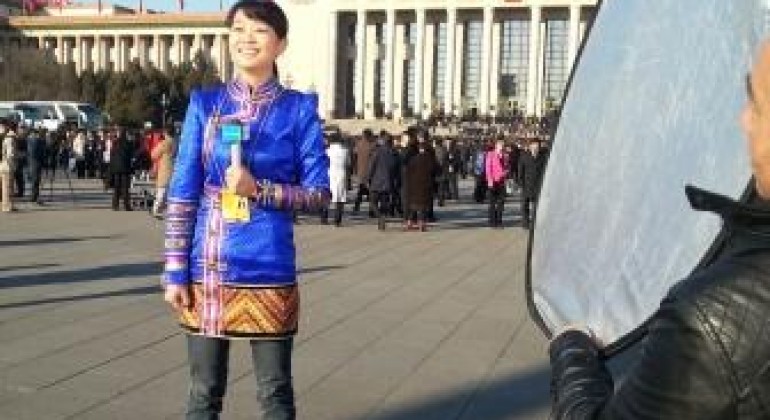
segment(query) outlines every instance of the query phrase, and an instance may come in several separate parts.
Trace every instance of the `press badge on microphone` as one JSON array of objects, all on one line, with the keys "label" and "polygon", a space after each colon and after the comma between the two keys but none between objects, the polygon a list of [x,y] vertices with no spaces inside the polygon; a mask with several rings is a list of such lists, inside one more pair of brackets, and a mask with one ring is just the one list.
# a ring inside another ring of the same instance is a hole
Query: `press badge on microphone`
[{"label": "press badge on microphone", "polygon": [[[228,222],[248,222],[250,218],[249,198],[238,196],[230,186],[226,186],[221,192],[222,214],[223,219]],[[231,165],[242,165],[241,156],[244,126],[240,123],[234,122],[221,125],[221,138],[223,143],[230,146],[231,154]]]}]

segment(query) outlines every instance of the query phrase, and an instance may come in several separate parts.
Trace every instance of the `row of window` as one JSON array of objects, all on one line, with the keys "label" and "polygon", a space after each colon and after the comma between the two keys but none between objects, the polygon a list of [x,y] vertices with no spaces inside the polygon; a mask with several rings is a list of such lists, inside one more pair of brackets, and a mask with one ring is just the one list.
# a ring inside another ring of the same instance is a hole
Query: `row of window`
[{"label": "row of window", "polygon": [[[498,80],[493,80],[492,89],[497,88],[498,103],[494,105],[501,111],[524,107],[529,86],[529,68],[531,25],[530,20],[508,20],[501,22],[499,35],[500,45]],[[567,37],[570,23],[565,19],[549,19],[545,21],[544,42],[544,63],[542,77],[542,96],[546,102],[555,104],[560,103],[569,73]],[[462,47],[463,55],[461,82],[461,93],[465,110],[477,107],[481,91],[483,48],[483,22],[479,20],[466,21]],[[448,47],[447,34],[447,24],[443,22],[434,25],[433,66],[434,72],[430,89],[432,95],[424,100],[442,106],[446,102],[447,66]],[[415,85],[417,73],[414,57],[410,56],[403,63],[404,84],[400,94],[400,103],[404,104],[407,116],[419,110],[421,104],[416,104]],[[381,110],[386,97],[385,75],[386,64],[384,59],[378,58],[375,63],[374,86],[376,109]],[[404,37],[411,49],[417,42],[416,23],[404,25]],[[387,25],[378,23],[375,27],[375,43],[381,48],[385,48]],[[351,25],[347,35],[348,45],[355,45],[355,25]],[[348,57],[353,63],[356,57]]]}]

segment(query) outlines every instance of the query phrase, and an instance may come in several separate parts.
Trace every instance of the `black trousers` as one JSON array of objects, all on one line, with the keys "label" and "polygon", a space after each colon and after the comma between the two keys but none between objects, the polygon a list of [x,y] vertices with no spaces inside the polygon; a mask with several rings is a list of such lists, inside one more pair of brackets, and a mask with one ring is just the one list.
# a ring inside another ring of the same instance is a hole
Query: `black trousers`
[{"label": "black trousers", "polygon": [[84,160],[76,160],[76,164],[75,165],[77,177],[79,179],[84,179],[86,176],[86,161]]},{"label": "black trousers", "polygon": [[505,187],[504,183],[496,185],[489,189],[489,225],[492,227],[502,227],[502,217],[504,209],[505,197]]},{"label": "black trousers", "polygon": [[373,206],[375,213],[375,215],[378,219],[378,228],[383,229],[385,225],[385,219],[387,212],[388,214],[390,199],[390,191],[372,191],[371,194],[373,198]]},{"label": "black trousers", "polygon": [[117,210],[119,206],[119,202],[122,198],[124,202],[124,207],[127,211],[131,209],[131,204],[129,192],[130,184],[130,174],[112,174],[113,185],[112,206],[113,209]]},{"label": "black trousers", "polygon": [[[341,224],[344,211],[344,207],[345,203],[341,202],[336,203],[330,203],[330,206],[334,205],[335,209],[334,222],[336,226],[340,226]],[[323,224],[328,224],[330,209],[331,208],[327,207],[322,210],[321,215],[321,220]]]},{"label": "black trousers", "polygon": [[524,227],[529,227],[531,220],[531,215],[536,212],[537,203],[537,199],[533,197],[525,197],[523,196],[521,200],[521,205],[522,223]]},{"label": "black trousers", "polygon": [[475,176],[474,199],[475,203],[482,203],[485,201],[485,197],[487,192],[487,186],[485,177],[482,175]]},{"label": "black trousers", "polygon": [[14,171],[15,191],[15,196],[20,197],[24,196],[25,190],[25,180],[24,169],[26,165],[21,164],[17,164]]},{"label": "black trousers", "polygon": [[40,187],[42,175],[42,169],[43,169],[41,165],[29,165],[29,175],[31,186],[31,199],[34,203],[39,200]]},{"label": "black trousers", "polygon": [[375,217],[374,206],[374,200],[371,193],[369,189],[366,185],[361,183],[358,187],[358,189],[354,203],[354,211],[357,212],[360,210],[361,203],[363,202],[363,197],[366,196],[368,200],[370,205],[369,209],[369,213],[370,217]]}]

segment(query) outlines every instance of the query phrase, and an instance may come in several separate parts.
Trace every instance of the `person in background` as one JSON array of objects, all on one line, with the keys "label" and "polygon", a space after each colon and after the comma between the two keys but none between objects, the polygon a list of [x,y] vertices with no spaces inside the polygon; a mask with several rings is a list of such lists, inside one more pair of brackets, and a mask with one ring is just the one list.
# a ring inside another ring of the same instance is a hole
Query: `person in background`
[{"label": "person in background", "polygon": [[132,161],[135,153],[133,142],[130,142],[124,129],[118,127],[115,130],[114,143],[111,149],[110,160],[110,172],[112,180],[113,191],[112,200],[112,208],[114,212],[118,210],[120,200],[124,200],[124,211],[132,211],[132,206],[129,192],[132,170]]},{"label": "person in background", "polygon": [[84,179],[86,176],[86,156],[87,138],[85,133],[83,130],[79,130],[75,136],[72,145],[72,151],[75,162],[75,169],[78,179]]},{"label": "person in background", "polygon": [[530,139],[526,150],[520,155],[518,163],[518,170],[519,184],[522,188],[521,201],[522,227],[525,229],[529,229],[531,222],[531,214],[536,212],[537,202],[542,178],[545,168],[547,157],[540,147],[540,142],[536,139]]},{"label": "person in background", "polygon": [[13,205],[11,192],[12,186],[11,179],[15,169],[15,140],[16,134],[12,131],[9,123],[5,120],[0,120],[0,211],[5,212],[10,212],[15,210]]},{"label": "person in background", "polygon": [[175,142],[170,130],[164,130],[162,139],[153,149],[151,153],[152,159],[155,164],[157,171],[155,178],[156,190],[152,211],[152,215],[158,219],[162,218],[166,207],[167,189],[173,169],[173,160],[175,149]]},{"label": "person in background", "polygon": [[386,219],[389,209],[389,201],[396,182],[396,172],[398,168],[398,164],[393,152],[392,143],[392,139],[389,133],[383,131],[380,135],[377,141],[377,146],[374,151],[369,163],[369,167],[367,171],[366,180],[373,198],[372,201],[375,213],[378,220],[378,230],[383,231],[386,229]]},{"label": "person in background", "polygon": [[504,150],[504,140],[498,139],[495,143],[495,148],[486,154],[485,171],[486,182],[489,193],[489,226],[492,228],[502,228],[503,224],[502,219],[506,192],[505,191],[505,182],[508,172],[507,156]]},{"label": "person in background", "polygon": [[416,228],[423,232],[427,230],[427,224],[433,197],[434,180],[438,165],[432,149],[428,143],[426,137],[417,132],[411,132],[416,139],[411,148],[406,161],[405,174],[408,186],[407,191],[408,196],[407,201],[409,214],[405,228],[407,230]]},{"label": "person in background", "polygon": [[23,128],[19,126],[17,129],[14,144],[14,148],[15,152],[14,157],[13,173],[15,184],[15,192],[14,197],[21,198],[25,196],[25,170],[28,162],[27,157],[27,131]]},{"label": "person in background", "polygon": [[369,191],[369,187],[366,183],[366,177],[370,159],[374,150],[375,145],[373,140],[374,135],[371,130],[365,129],[360,138],[356,141],[354,153],[354,159],[355,171],[358,181],[358,189],[354,203],[354,213],[360,212],[360,207],[364,196],[367,196],[370,203],[369,210],[369,218],[375,217],[374,209],[372,204],[373,200]]},{"label": "person in background", "polygon": [[[350,151],[343,143],[343,139],[339,133],[332,133],[329,138],[329,145],[326,150],[329,160],[329,175],[331,195],[331,200],[330,205],[333,204],[335,213],[334,218],[334,223],[336,227],[341,227],[344,212],[344,208],[347,198],[347,182],[351,165]],[[327,206],[323,211],[322,220],[324,224],[328,223],[329,208]]]},{"label": "person in background", "polygon": [[41,136],[37,129],[31,129],[27,139],[28,166],[29,178],[31,186],[31,201],[39,205],[43,205],[40,195],[40,188],[42,173],[46,158],[46,141]]}]

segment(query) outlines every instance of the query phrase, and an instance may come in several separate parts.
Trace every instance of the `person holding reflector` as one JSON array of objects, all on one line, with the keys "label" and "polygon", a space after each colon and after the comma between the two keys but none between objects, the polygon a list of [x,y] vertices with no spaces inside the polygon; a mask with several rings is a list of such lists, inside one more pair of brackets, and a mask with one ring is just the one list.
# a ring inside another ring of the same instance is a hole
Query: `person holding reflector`
[{"label": "person holding reflector", "polygon": [[554,418],[562,419],[770,419],[770,62],[770,43],[765,43],[748,81],[748,100],[741,116],[741,124],[747,137],[756,195],[745,205],[726,197],[689,187],[686,194],[695,210],[714,212],[721,217],[727,231],[720,255],[714,262],[696,271],[672,288],[647,324],[647,332],[640,354],[617,389],[601,357],[601,346],[588,328],[574,325],[562,328],[551,342],[550,354],[553,371]]}]

